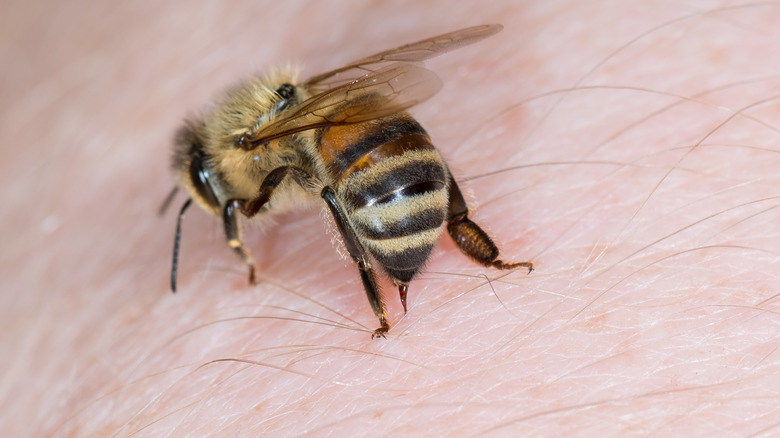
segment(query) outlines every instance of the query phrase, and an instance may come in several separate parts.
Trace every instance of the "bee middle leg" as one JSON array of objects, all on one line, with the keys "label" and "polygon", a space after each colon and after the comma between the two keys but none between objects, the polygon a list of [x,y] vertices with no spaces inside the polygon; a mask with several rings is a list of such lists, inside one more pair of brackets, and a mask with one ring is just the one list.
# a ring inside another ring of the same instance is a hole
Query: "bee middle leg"
[{"label": "bee middle leg", "polygon": [[360,242],[343,209],[336,199],[334,190],[327,186],[322,190],[321,195],[330,209],[348,252],[359,269],[364,288],[373,311],[379,320],[381,326],[376,329],[372,335],[372,339],[380,336],[385,338],[385,334],[389,329],[385,307],[382,298],[368,254]]},{"label": "bee middle leg", "polygon": [[293,166],[283,166],[273,170],[266,176],[261,184],[256,197],[250,200],[242,199],[231,199],[225,205],[223,213],[223,221],[226,237],[229,244],[249,268],[249,283],[254,285],[256,281],[255,272],[255,263],[250,251],[243,243],[240,226],[238,220],[238,211],[250,218],[259,212],[262,207],[268,202],[274,191],[287,176],[292,176],[300,184],[311,177],[303,170]]},{"label": "bee middle leg", "polygon": [[508,263],[499,259],[499,249],[485,231],[468,218],[468,208],[461,192],[453,178],[451,176],[449,186],[449,207],[447,223],[447,230],[461,251],[475,261],[485,266],[505,270],[521,267],[527,268],[529,273],[533,271],[533,264],[529,262]]}]

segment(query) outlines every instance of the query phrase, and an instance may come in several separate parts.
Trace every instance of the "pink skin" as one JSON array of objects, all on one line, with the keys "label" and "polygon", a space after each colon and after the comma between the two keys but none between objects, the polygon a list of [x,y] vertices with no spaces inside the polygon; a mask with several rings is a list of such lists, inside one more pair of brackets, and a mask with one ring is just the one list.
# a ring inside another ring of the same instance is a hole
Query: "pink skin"
[{"label": "pink skin", "polygon": [[[22,3],[6,8],[0,19],[3,31],[0,130],[3,200],[0,275],[3,284],[0,419],[6,436],[175,436],[415,435],[668,436],[777,434],[780,427],[780,318],[776,315],[780,256],[778,89],[780,82],[780,7],[775,3],[712,10],[712,1],[685,2],[527,2],[520,6],[485,3],[469,7],[443,2],[327,6],[324,2],[249,2],[224,8],[152,2]],[[376,325],[354,266],[338,258],[317,209],[286,213],[264,230],[249,227],[246,240],[257,258],[260,285],[247,287],[245,269],[226,245],[218,221],[193,208],[184,223],[179,294],[168,292],[168,276],[176,206],[161,219],[154,212],[174,182],[167,168],[170,139],[184,116],[204,107],[221,89],[256,70],[293,59],[306,60],[304,77],[386,48],[474,24],[504,23],[499,35],[428,63],[446,83],[443,91],[414,111],[451,165],[475,210],[472,217],[495,237],[507,261],[533,260],[538,271],[501,272],[474,265],[445,236],[422,274],[409,288],[409,313],[404,316],[395,289],[384,282],[391,326],[387,339],[370,340]]]}]

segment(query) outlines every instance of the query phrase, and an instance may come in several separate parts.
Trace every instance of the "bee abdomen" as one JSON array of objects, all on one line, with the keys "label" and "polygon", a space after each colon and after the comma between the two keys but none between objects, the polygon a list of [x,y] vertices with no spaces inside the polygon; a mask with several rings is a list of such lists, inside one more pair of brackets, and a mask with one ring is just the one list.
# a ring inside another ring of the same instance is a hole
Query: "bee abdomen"
[{"label": "bee abdomen", "polygon": [[323,159],[333,179],[342,181],[349,177],[352,173],[366,169],[387,157],[400,155],[407,151],[419,148],[432,148],[427,133],[416,121],[407,115],[398,115],[393,117],[352,125],[330,127],[321,132],[318,144]]},{"label": "bee abdomen", "polygon": [[448,177],[440,156],[433,147],[418,149],[384,159],[370,168],[352,175],[345,201],[350,211],[352,223],[367,249],[378,262],[392,277],[405,282],[409,282],[427,260],[441,233],[441,226],[446,217],[448,198],[446,181]]},{"label": "bee abdomen", "polygon": [[320,132],[319,143],[321,156],[358,236],[368,251],[393,279],[408,282],[424,264],[440,235],[448,205],[448,174],[442,158],[433,146],[426,132],[414,119],[403,113],[394,116],[359,124],[331,127]]},{"label": "bee abdomen", "polygon": [[411,211],[407,214],[399,217],[391,216],[372,207],[368,207],[353,216],[356,229],[364,238],[375,241],[385,241],[414,235],[434,229],[438,229],[443,223],[445,214],[441,209],[429,208],[418,211]]},{"label": "bee abdomen", "polygon": [[443,189],[425,195],[406,198],[388,204],[368,206],[361,209],[352,216],[352,220],[358,234],[362,236],[362,241],[366,248],[385,270],[396,278],[408,282],[426,262],[441,233],[441,226],[445,218],[445,209],[432,207],[426,204],[437,203]]}]

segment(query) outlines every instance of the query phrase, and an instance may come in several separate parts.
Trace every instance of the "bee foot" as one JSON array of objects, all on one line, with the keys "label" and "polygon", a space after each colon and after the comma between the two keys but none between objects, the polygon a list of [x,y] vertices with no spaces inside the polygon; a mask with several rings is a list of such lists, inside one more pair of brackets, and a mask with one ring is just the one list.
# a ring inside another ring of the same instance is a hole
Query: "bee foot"
[{"label": "bee foot", "polygon": [[373,339],[375,339],[379,337],[386,339],[386,335],[384,335],[388,332],[390,327],[387,323],[383,321],[382,326],[376,329],[373,333],[371,337]]}]

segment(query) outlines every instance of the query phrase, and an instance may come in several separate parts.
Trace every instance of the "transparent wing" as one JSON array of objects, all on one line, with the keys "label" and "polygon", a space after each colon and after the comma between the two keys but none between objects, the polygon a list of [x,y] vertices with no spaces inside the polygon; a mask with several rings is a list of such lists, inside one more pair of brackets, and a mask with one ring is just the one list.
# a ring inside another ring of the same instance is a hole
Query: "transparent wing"
[{"label": "transparent wing", "polygon": [[350,124],[381,118],[407,109],[433,96],[441,88],[441,82],[433,72],[414,64],[396,63],[315,96],[290,109],[288,114],[260,127],[257,131],[246,134],[239,142],[244,149],[253,149],[268,141],[298,132],[319,127]]},{"label": "transparent wing", "polygon": [[364,58],[325,73],[317,75],[307,80],[305,84],[309,86],[320,84],[326,87],[347,82],[361,76],[375,72],[386,64],[392,62],[420,62],[479,41],[495,34],[502,30],[503,26],[499,24],[491,24],[471,27],[455,31],[401,46]]}]

